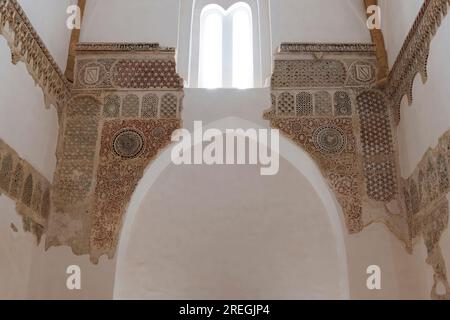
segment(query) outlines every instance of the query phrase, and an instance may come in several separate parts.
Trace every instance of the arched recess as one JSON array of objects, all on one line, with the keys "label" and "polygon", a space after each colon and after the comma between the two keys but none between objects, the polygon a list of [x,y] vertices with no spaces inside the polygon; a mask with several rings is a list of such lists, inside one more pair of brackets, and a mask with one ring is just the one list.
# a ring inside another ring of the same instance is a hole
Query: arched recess
[{"label": "arched recess", "polygon": [[200,42],[200,17],[203,9],[207,6],[213,4],[226,11],[238,3],[243,3],[249,6],[252,13],[254,42],[253,46],[254,56],[254,88],[265,87],[271,75],[272,69],[272,45],[270,19],[270,9],[269,0],[188,0],[180,2],[179,25],[177,51],[177,71],[186,81],[185,87],[197,87],[198,81],[199,58]]},{"label": "arched recess", "polygon": [[[339,279],[337,278],[339,295],[332,298],[349,299],[349,288],[347,258],[347,254],[344,237],[345,228],[341,209],[338,203],[316,164],[308,154],[288,139],[280,135],[280,156],[296,169],[299,175],[304,177],[309,183],[325,209],[327,218],[329,222],[334,243],[337,260],[336,269]],[[132,197],[124,220],[117,253],[117,258],[114,295],[115,298],[124,298],[121,294],[123,284],[121,278],[126,269],[127,249],[129,245],[133,230],[133,227],[137,219],[139,209],[149,191],[166,168],[172,165],[171,158],[171,150],[170,148],[163,151],[145,172]],[[235,117],[227,117],[204,126],[204,129],[213,128],[221,130],[224,133],[226,129],[235,128],[240,128],[245,130],[250,128],[261,129],[268,129],[244,119]]]}]

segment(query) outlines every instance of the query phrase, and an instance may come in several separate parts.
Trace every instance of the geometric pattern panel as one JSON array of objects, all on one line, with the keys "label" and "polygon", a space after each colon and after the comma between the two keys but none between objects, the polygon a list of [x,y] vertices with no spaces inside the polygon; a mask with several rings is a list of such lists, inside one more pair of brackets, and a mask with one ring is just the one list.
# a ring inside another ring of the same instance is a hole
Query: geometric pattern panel
[{"label": "geometric pattern panel", "polygon": [[298,88],[311,87],[344,86],[347,75],[347,71],[345,65],[341,62],[337,60],[275,60],[274,72],[272,78],[272,88]]},{"label": "geometric pattern panel", "polygon": [[334,104],[335,116],[351,116],[352,112],[352,105],[351,100],[347,92],[343,91],[336,91],[334,95]]},{"label": "geometric pattern panel", "polygon": [[278,112],[280,115],[289,116],[294,116],[295,114],[295,99],[294,95],[288,92],[284,92],[279,96],[278,103]]},{"label": "geometric pattern panel", "polygon": [[332,110],[332,98],[330,94],[328,92],[324,91],[320,91],[316,93],[315,94],[315,105],[314,103],[315,111],[315,115],[320,116],[332,116],[333,111]]},{"label": "geometric pattern panel", "polygon": [[163,95],[161,99],[161,106],[160,117],[163,118],[176,118],[177,116],[177,107],[178,103],[177,102],[177,98],[175,95],[167,93],[167,94]]},{"label": "geometric pattern panel", "polygon": [[389,202],[397,192],[397,186],[394,175],[395,165],[393,161],[388,161],[384,162],[364,162],[364,173],[367,180],[367,192],[370,198],[378,201],[385,202]]},{"label": "geometric pattern panel", "polygon": [[115,118],[119,117],[120,112],[121,100],[119,96],[117,95],[109,95],[105,97],[104,101],[103,116],[107,118]]},{"label": "geometric pattern panel", "polygon": [[[47,246],[62,245],[70,245],[77,254],[89,253],[93,262],[97,262],[101,255],[106,254],[113,257],[115,250],[124,212],[133,191],[148,164],[170,140],[172,131],[180,127],[180,114],[183,95],[183,80],[176,74],[175,51],[171,48],[162,48],[155,44],[78,44],[77,50],[73,97],[64,109],[65,114],[61,129],[61,137],[58,147],[58,161],[55,176],[55,187],[52,198],[52,209],[55,214],[51,215],[53,223],[47,235]],[[41,194],[46,195],[41,186]],[[61,239],[60,233],[67,235]],[[33,208],[33,197],[30,204]]]},{"label": "geometric pattern panel", "polygon": [[306,92],[302,92],[297,94],[297,99],[296,106],[297,116],[309,116],[313,114],[313,111],[312,96],[310,93]]},{"label": "geometric pattern panel", "polygon": [[156,118],[158,115],[158,106],[159,100],[158,96],[157,96],[153,94],[148,94],[143,97],[142,108],[142,114],[141,114],[143,118]]},{"label": "geometric pattern panel", "polygon": [[[346,216],[347,227],[350,232],[358,232],[366,225],[374,221],[384,222],[401,239],[409,240],[408,222],[404,211],[394,218],[385,207],[387,202],[393,205],[400,200],[398,196],[397,165],[394,150],[394,136],[391,126],[391,117],[385,97],[381,92],[374,90],[376,78],[376,55],[374,46],[362,44],[316,44],[288,43],[281,46],[275,58],[274,69],[271,82],[272,108],[264,113],[264,117],[271,121],[271,126],[279,129],[298,144],[315,159],[336,195]],[[351,127],[349,131],[338,124],[339,120],[350,123]]]},{"label": "geometric pattern panel", "polygon": [[181,78],[176,75],[175,61],[157,60],[138,60],[124,59],[119,61],[113,66],[112,73],[112,81],[113,85],[119,88],[139,89],[160,88],[182,88]]},{"label": "geometric pattern panel", "polygon": [[139,115],[139,109],[140,103],[139,98],[137,95],[133,94],[129,94],[124,97],[123,101],[122,110],[122,117],[138,117]]},{"label": "geometric pattern panel", "polygon": [[65,122],[62,128],[64,137],[60,142],[61,146],[59,150],[58,162],[54,180],[55,180],[55,204],[57,208],[62,208],[70,204],[85,200],[92,186],[98,136],[101,104],[97,99],[91,96],[80,95],[73,98],[67,106],[67,113]]},{"label": "geometric pattern panel", "polygon": [[397,193],[396,172],[393,145],[393,139],[390,119],[387,104],[384,95],[380,92],[376,90],[365,90],[357,96],[357,107],[360,123],[362,151],[364,164],[364,171],[367,188],[367,194],[370,199],[383,202],[388,202],[394,198]]},{"label": "geometric pattern panel", "polygon": [[353,112],[352,102],[350,95],[347,91],[336,91],[334,88],[329,90],[295,90],[287,92],[279,91],[278,90],[271,93],[272,106],[270,110],[273,114],[275,112],[280,116],[314,117],[347,117],[352,116]]}]

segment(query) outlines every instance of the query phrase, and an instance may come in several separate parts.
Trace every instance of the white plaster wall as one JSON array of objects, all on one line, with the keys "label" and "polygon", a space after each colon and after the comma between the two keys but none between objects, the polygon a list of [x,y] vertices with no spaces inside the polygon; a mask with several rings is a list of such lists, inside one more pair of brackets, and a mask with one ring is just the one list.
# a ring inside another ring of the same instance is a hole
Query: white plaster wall
[{"label": "white plaster wall", "polygon": [[[111,299],[113,295],[115,261],[102,258],[98,265],[91,264],[88,256],[79,257],[74,255],[69,247],[52,248],[46,252],[44,246],[45,238],[42,239],[39,247],[35,237],[30,233],[23,231],[23,225],[21,217],[15,211],[15,203],[4,195],[0,195],[0,299]],[[81,269],[81,290],[67,290],[66,281],[69,276],[66,272],[69,265],[78,265]],[[13,231],[11,223],[17,228],[17,232]]]},{"label": "white plaster wall", "polygon": [[[30,269],[32,262],[32,258],[31,254],[36,244],[31,234],[22,232],[22,219],[15,211],[15,203],[10,199],[4,195],[0,195],[0,299],[22,299],[27,297],[28,291],[28,284]],[[12,222],[20,232],[14,232],[10,226]]]},{"label": "white plaster wall", "polygon": [[[27,161],[51,182],[56,163],[55,154],[58,130],[57,114],[54,106],[48,109],[44,108],[44,99],[41,89],[36,86],[23,63],[19,62],[16,66],[12,65],[10,51],[4,38],[0,36],[0,138],[16,150],[19,155]],[[21,217],[16,213],[14,201],[1,194],[0,199],[0,298],[25,298],[29,297],[30,273],[35,268],[36,258],[35,252],[43,252],[42,244],[38,249],[32,234],[22,232],[22,224]],[[40,36],[63,71],[66,63],[70,32],[65,26],[66,16],[66,9],[70,1],[39,0],[21,0],[19,2]],[[13,232],[10,227],[11,222],[17,227],[19,232]],[[51,272],[52,268],[50,265],[40,272]],[[51,287],[53,285],[46,282],[45,286]],[[63,254],[60,260],[64,261]]]},{"label": "white plaster wall", "polygon": [[381,12],[382,28],[387,46],[388,56],[390,66],[393,65],[402,46],[424,2],[423,0],[379,0],[379,4],[381,8]]},{"label": "white plaster wall", "polygon": [[[450,66],[448,62],[450,47],[450,18],[448,15],[444,20],[431,44],[431,48],[428,63],[428,81],[424,84],[420,76],[416,76],[413,88],[413,103],[410,107],[404,97],[401,107],[401,120],[398,130],[401,172],[403,177],[409,177],[428,149],[437,145],[439,139],[450,127],[450,103],[448,97],[448,91],[450,80]],[[392,1],[382,0],[383,24],[386,44],[391,64],[395,61],[397,55],[423,3],[421,0],[398,0]],[[450,274],[450,245],[449,230],[446,230],[441,242],[442,250],[447,263],[447,269]],[[432,269],[424,264],[429,289],[431,287]],[[415,252],[423,252],[422,240],[415,248]]]},{"label": "white plaster wall", "polygon": [[46,109],[44,105],[44,100],[42,90],[35,85],[34,81],[28,73],[25,65],[21,61],[16,65],[11,64],[10,51],[4,38],[0,37],[0,68],[2,71],[0,74],[0,137],[8,144],[23,158],[27,161],[50,181],[52,181],[53,173],[56,163],[55,153],[58,133],[58,123],[56,109],[53,107]]},{"label": "white plaster wall", "polygon": [[[401,242],[382,224],[371,225],[360,234],[349,236],[343,226],[342,214],[319,172],[306,156],[299,156],[301,149],[282,138],[280,152],[287,160],[281,160],[279,177],[263,179],[251,173],[252,168],[190,167],[165,167],[170,161],[170,148],[164,151],[149,168],[134,194],[125,220],[118,251],[115,298],[145,297],[150,298],[197,298],[208,294],[214,298],[232,297],[299,298],[313,298],[326,287],[318,278],[337,269],[341,292],[350,291],[344,296],[356,299],[399,299],[404,298],[427,299],[429,295],[426,276],[423,271],[426,267],[423,250],[409,256]],[[235,117],[249,121],[248,126],[267,127],[268,123],[260,116],[270,103],[269,89],[257,89],[248,91],[187,89],[183,115],[184,127],[192,130],[194,120],[203,120],[205,125],[221,124],[219,128],[247,127]],[[238,248],[249,248],[252,241],[257,243],[253,258],[264,265],[258,246],[267,243],[269,249],[275,247],[265,241],[274,241],[242,234],[245,228],[257,235],[259,229],[277,233],[277,228],[270,230],[266,227],[269,223],[275,226],[282,224],[296,225],[294,229],[286,228],[287,234],[277,236],[279,267],[271,260],[270,268],[261,266],[254,277],[249,278],[241,295],[231,286],[213,284],[214,274],[239,277],[248,262]],[[293,278],[291,287],[278,287],[282,281],[270,284],[277,289],[267,294],[262,286],[258,288],[254,285],[258,276],[282,271]],[[330,248],[304,247],[305,242],[314,242],[315,234],[309,234],[310,228],[317,229],[316,223],[320,225],[320,236],[326,244],[333,238],[333,261],[329,260],[325,267],[318,251],[325,252]],[[374,264],[382,267],[382,291],[371,291],[366,288],[367,267]],[[281,266],[284,260],[291,261],[297,270],[306,270],[315,264],[315,271],[305,271],[313,281],[307,282],[302,275]],[[225,252],[236,267],[232,274],[221,263],[225,258],[216,251]],[[205,285],[196,287],[188,278],[191,277]],[[294,219],[300,218],[311,224],[309,228]],[[258,199],[264,199],[265,208],[258,208]],[[230,221],[223,222],[226,212],[231,212]],[[219,203],[215,187],[219,186],[219,194],[223,198]],[[194,272],[198,269],[206,271],[204,277]],[[315,211],[316,220],[309,220],[309,214]],[[331,289],[337,285],[334,278],[329,284]],[[238,239],[244,239],[244,245],[237,245]],[[298,243],[295,250],[290,247],[293,242]],[[284,242],[285,237],[292,237],[290,242]],[[309,287],[315,280],[318,287]],[[224,250],[213,249],[215,244]],[[236,223],[237,218],[242,219],[242,224]],[[237,232],[235,237],[225,236]],[[273,204],[274,199],[284,199]],[[314,199],[313,205],[306,199]],[[200,259],[206,265],[198,265]],[[256,222],[250,227],[249,220]],[[215,231],[217,238],[209,233]],[[249,200],[243,204],[241,198]],[[236,259],[241,254],[242,261]],[[216,226],[221,223],[224,229]]]},{"label": "white plaster wall", "polygon": [[450,129],[450,102],[448,98],[448,91],[450,80],[450,66],[448,62],[448,57],[450,50],[450,18],[447,16],[438,30],[438,32],[431,45],[430,55],[428,61],[428,81],[423,85],[420,75],[416,76],[413,89],[413,104],[409,107],[405,97],[402,103],[401,110],[401,122],[399,128],[400,157],[402,166],[402,172],[404,176],[409,176],[417,165],[420,160],[429,147],[435,147],[443,133]]},{"label": "white plaster wall", "polygon": [[[12,65],[10,52],[5,39],[0,37],[0,91],[0,137],[51,181],[56,160],[54,155],[58,128],[56,112],[53,107],[47,110],[44,107],[43,95],[41,89],[35,85],[34,81],[28,73],[24,64],[20,61],[17,66]],[[70,0],[57,1],[53,0],[19,0],[20,4],[37,32],[62,70],[65,68],[71,31],[66,26],[66,8],[74,1]]]},{"label": "white plaster wall", "polygon": [[[119,0],[88,0],[81,35],[81,41],[86,42],[158,42],[163,46],[170,46],[175,47],[179,50],[177,59],[179,72],[187,81],[189,70],[189,55],[192,49],[190,41],[190,36],[192,24],[193,1],[183,1],[180,6],[179,0],[131,0],[126,2]],[[370,36],[366,26],[366,19],[362,2],[358,0],[344,0],[340,1],[330,0],[281,0],[271,1],[269,5],[267,0],[262,0],[258,2],[261,39],[261,76],[262,82],[257,87],[265,85],[265,79],[270,75],[271,65],[270,50],[275,51],[282,42],[290,41],[309,42],[370,42]],[[220,0],[220,3],[233,3],[233,1]],[[271,38],[272,43],[264,41],[265,37]]]},{"label": "white plaster wall", "polygon": [[[44,244],[45,238],[39,247],[34,247],[32,254],[32,267],[30,271],[28,284],[27,299],[62,299],[66,300],[85,299],[112,299],[113,294],[115,267],[115,259],[110,260],[106,257],[101,258],[98,265],[91,264],[88,255],[80,256],[75,256],[69,247],[54,247],[45,252]],[[66,285],[66,281],[70,275],[67,272],[67,267],[76,265],[80,267],[81,275],[81,290],[69,290]]]},{"label": "white plaster wall", "polygon": [[[349,263],[350,295],[352,299],[430,299],[431,284],[424,271],[427,265],[425,264],[426,252],[424,246],[417,246],[416,251],[414,255],[408,253],[404,246],[386,226],[382,224],[376,223],[367,227],[360,233],[353,235],[347,235],[346,241]],[[366,285],[366,281],[368,277],[367,268],[372,265],[380,266],[381,272],[381,290],[369,290]]]},{"label": "white plaster wall", "polygon": [[66,26],[66,22],[68,15],[66,11],[69,5],[76,3],[76,0],[20,0],[18,1],[24,10],[31,23],[60,67],[64,71],[66,64],[71,31]]},{"label": "white plaster wall", "polygon": [[[170,161],[170,148],[164,151],[150,167],[133,196],[123,228],[119,247],[115,293],[116,298],[144,297],[155,298],[206,298],[210,297],[304,298],[308,297],[348,298],[347,266],[341,219],[336,204],[317,169],[307,155],[286,139],[281,140],[280,152],[289,159],[283,160],[279,174],[272,177],[261,177],[257,168],[250,166],[186,166],[166,168]],[[216,90],[186,89],[183,116],[183,126],[192,131],[194,121],[202,120],[205,127],[221,128],[268,128],[268,122],[262,119],[262,112],[270,106],[270,89],[241,90],[225,89]],[[232,282],[228,287],[225,281],[228,277],[234,281],[241,279],[243,283],[241,292]],[[259,266],[253,275],[245,276],[257,261]],[[166,263],[167,270],[174,270],[174,275],[159,273]],[[200,286],[190,281],[189,271],[198,279]],[[193,257],[179,251],[183,246]],[[202,254],[207,261],[204,266],[200,265]],[[205,270],[205,277],[201,278],[197,270]],[[263,253],[263,247],[267,248],[267,264]],[[212,283],[215,273],[220,285]],[[284,261],[289,261],[296,267],[291,269]],[[215,194],[217,186],[222,199]],[[183,273],[183,266],[191,270]],[[177,281],[184,284],[177,288]],[[287,225],[298,225],[294,229]],[[303,174],[298,171],[302,166]],[[306,210],[298,211],[303,206]],[[324,237],[320,242],[317,237]],[[228,258],[228,263],[221,265]]]},{"label": "white plaster wall", "polygon": [[[424,287],[429,288],[431,270],[422,278],[421,271],[428,268],[425,264],[423,246],[417,245],[414,257],[407,255],[400,243],[381,225],[371,226],[359,235],[346,237],[346,246],[342,246],[342,216],[332,221],[329,214],[333,209],[333,199],[324,200],[324,192],[317,192],[317,184],[313,184],[316,197],[302,176],[284,160],[285,177],[292,186],[301,185],[314,201],[305,217],[313,211],[320,213],[321,220],[306,220],[321,227],[328,240],[339,239],[329,245],[331,264],[335,266],[339,259],[347,260],[349,280],[344,286],[350,284],[351,298],[371,297],[378,298],[412,297],[423,298]],[[0,196],[0,238],[0,284],[6,284],[0,290],[0,296],[15,298],[87,298],[96,297],[107,298],[112,296],[110,275],[114,272],[113,262],[101,262],[100,267],[90,266],[86,257],[76,258],[65,247],[44,252],[42,247],[35,248],[30,234],[11,232],[9,226],[12,221],[21,231],[21,222],[10,199]],[[57,132],[56,114],[53,108],[44,111],[41,90],[35,87],[23,64],[12,66],[9,61],[9,53],[4,40],[0,38],[0,136],[45,175],[51,179],[55,161],[54,156]],[[344,7],[332,0],[313,0],[297,1],[277,0],[272,2],[273,48],[285,41],[346,42],[370,42],[360,0],[348,1]],[[176,46],[178,9],[170,9],[178,5],[178,1],[153,1],[133,0],[126,3],[116,0],[89,0],[82,41],[158,41],[163,45]],[[415,89],[416,103],[423,97],[425,104],[417,103],[411,108],[403,107],[403,119],[410,117],[410,121],[403,121],[399,129],[403,172],[410,172],[429,144],[435,144],[443,129],[448,112],[445,106],[443,85],[448,82],[448,68],[443,64],[448,45],[449,26],[447,18],[433,43],[432,54],[430,58],[430,81],[425,87],[418,83]],[[185,126],[191,128],[193,120],[204,119],[207,123],[232,116],[248,120],[257,125],[267,127],[267,122],[261,118],[262,110],[270,106],[269,90],[231,91],[211,91],[205,92],[187,90],[184,117]],[[305,256],[321,261],[325,258],[308,251],[305,245],[296,248],[291,244],[304,238],[310,230],[304,228],[292,213],[293,208],[286,206],[286,220],[277,221],[279,227],[297,223],[299,230],[292,228],[290,233],[280,235],[277,239],[261,239],[255,227],[254,234],[245,234],[247,244],[266,241],[267,246],[272,249],[271,271],[289,271],[292,278],[298,270],[290,270],[281,262],[282,253],[274,249],[287,247],[292,263],[300,264],[294,253],[305,252]],[[143,240],[156,250],[148,252],[142,248],[138,249],[133,261],[155,257],[161,259],[149,268],[136,264],[131,267],[146,274],[163,266],[161,261],[170,262],[162,250],[166,248],[176,253],[179,248],[173,238],[157,229],[157,225],[148,225],[155,233],[137,228],[139,235],[147,231],[148,238],[121,239],[121,256],[130,253],[125,244]],[[65,63],[66,53],[60,55],[58,43],[69,37],[64,29],[51,27],[39,14],[39,6],[32,0],[22,0],[23,4],[33,23],[43,32],[42,37],[61,66]],[[161,209],[153,215],[152,206],[155,201],[167,201],[170,184],[149,195],[153,202],[139,211],[130,228],[144,227],[142,221],[156,219],[169,226],[171,216]],[[68,292],[64,287],[66,266],[74,263],[81,265],[87,280],[84,292]],[[367,292],[365,285],[367,265],[378,263],[386,270],[383,292]],[[178,227],[173,232],[185,237],[191,232],[200,234],[183,245],[188,249],[195,250],[195,241],[202,245],[211,235],[201,233],[186,216],[178,216],[180,220],[191,224],[191,230],[185,230],[177,219]],[[238,176],[247,177],[256,184],[256,176],[252,176],[251,169],[246,168],[245,172],[214,171],[217,177],[237,181]],[[170,282],[148,280],[151,287],[138,287],[153,297],[164,296],[153,289],[170,287]],[[198,174],[205,177],[207,168],[191,168],[189,173],[177,173],[186,178]],[[242,226],[235,221],[228,226],[230,231],[241,232],[251,229],[250,224]],[[449,237],[448,232],[444,235],[443,246],[444,254],[450,262]],[[264,223],[270,228],[277,228],[271,222],[275,216],[270,210],[266,210]],[[255,286],[256,275],[247,284],[254,294],[268,292]],[[277,183],[275,179],[265,190],[261,186],[259,196],[267,195]],[[230,241],[222,232],[221,245],[227,249],[231,249]],[[277,292],[281,295],[294,289],[286,285]],[[330,296],[336,297],[336,283],[332,283]],[[231,285],[226,292],[214,291],[217,295],[230,293],[234,289]],[[260,262],[264,258],[261,252],[255,251],[255,256]],[[182,186],[174,182],[182,194],[188,183]],[[151,240],[161,240],[165,247],[159,247]],[[324,291],[314,287],[313,292],[320,296]],[[192,214],[210,213],[199,208]],[[258,208],[252,208],[252,218],[256,217]],[[303,173],[311,183],[311,175],[307,177],[310,168]],[[176,170],[169,170],[166,174],[176,176]],[[57,13],[64,6],[58,2]],[[177,278],[184,276],[178,268]],[[123,19],[118,19],[116,11],[121,13]],[[141,28],[144,20],[149,27]],[[286,200],[293,195],[285,192]],[[249,267],[241,265],[240,272]],[[338,278],[342,280],[343,273],[339,272]],[[439,112],[430,113],[430,107]],[[393,56],[396,49],[388,53]],[[286,8],[279,2],[286,2]]]},{"label": "white plaster wall", "polygon": [[312,42],[316,43],[327,42],[371,42],[370,35],[366,25],[366,17],[363,2],[359,0],[304,0],[300,1],[296,0],[271,0],[271,17],[273,50],[276,50],[282,42]]},{"label": "white plaster wall", "polygon": [[87,3],[80,40],[83,42],[159,42],[161,46],[166,46],[177,47],[179,8],[179,0],[130,0],[126,1],[120,0],[88,0]]},{"label": "white plaster wall", "polygon": [[332,299],[346,298],[340,290],[341,278],[335,238],[325,208],[309,182],[292,166],[284,159],[278,176],[261,177],[257,167],[245,166],[169,166],[148,191],[137,215],[121,266],[118,271],[115,298],[184,299]]}]

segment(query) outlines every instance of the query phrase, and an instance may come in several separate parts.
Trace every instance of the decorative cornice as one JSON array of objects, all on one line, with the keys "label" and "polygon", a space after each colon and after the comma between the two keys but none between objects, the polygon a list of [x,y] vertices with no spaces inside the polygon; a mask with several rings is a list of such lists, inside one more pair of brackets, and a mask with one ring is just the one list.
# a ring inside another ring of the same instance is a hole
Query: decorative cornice
[{"label": "decorative cornice", "polygon": [[450,0],[425,0],[425,1],[410,31],[390,72],[386,88],[386,94],[390,99],[397,116],[397,122],[400,122],[400,107],[402,99],[406,95],[411,106],[413,99],[413,95],[412,90],[415,77],[420,72],[424,84],[427,80],[427,65],[431,41],[447,12],[450,4]]},{"label": "decorative cornice", "polygon": [[175,53],[175,48],[167,47],[160,47],[159,43],[79,43],[76,49],[78,53],[83,52],[89,51],[102,52],[152,52],[171,53]]},{"label": "decorative cornice", "polygon": [[365,52],[374,53],[376,49],[374,44],[366,43],[345,43],[347,44],[339,43],[302,43],[293,42],[289,43],[282,43],[279,48],[278,53],[299,53],[322,52],[342,52],[346,53],[351,52]]},{"label": "decorative cornice", "polygon": [[0,0],[0,32],[6,39],[10,48],[12,57],[12,63],[16,65],[18,61],[23,61],[26,65],[29,72],[38,85],[42,88],[47,105],[54,104],[59,112],[70,98],[71,87],[69,83],[27,17],[17,0]]}]

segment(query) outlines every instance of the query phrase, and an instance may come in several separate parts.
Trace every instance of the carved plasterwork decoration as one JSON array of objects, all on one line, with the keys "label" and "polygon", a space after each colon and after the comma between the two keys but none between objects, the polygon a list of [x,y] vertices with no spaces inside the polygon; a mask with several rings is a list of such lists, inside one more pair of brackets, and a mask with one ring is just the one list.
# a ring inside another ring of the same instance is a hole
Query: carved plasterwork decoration
[{"label": "carved plasterwork decoration", "polygon": [[70,98],[71,88],[68,82],[41,39],[33,27],[22,9],[17,0],[0,0],[0,32],[6,39],[11,51],[13,65],[22,60],[26,65],[29,72],[37,84],[42,88],[47,105],[53,104],[57,108],[59,113]]},{"label": "carved plasterwork decoration", "polygon": [[127,128],[118,132],[113,139],[112,144],[114,152],[119,156],[123,158],[128,158],[132,159],[139,155],[143,149],[144,141],[143,133],[140,132],[134,129]]},{"label": "carved plasterwork decoration", "polygon": [[[397,164],[393,146],[395,137],[387,100],[383,92],[376,89],[377,74],[375,48],[372,44],[312,44],[291,43],[282,45],[275,59],[271,90],[272,106],[265,114],[265,118],[271,121],[271,126],[279,129],[306,151],[314,158],[342,207],[348,230],[352,234],[360,231],[368,224],[379,221],[385,223],[410,248],[410,242],[407,216],[401,212],[402,199],[397,188]],[[385,206],[392,208],[393,215]]]},{"label": "carved plasterwork decoration", "polygon": [[310,43],[286,42],[281,44],[279,49],[279,53],[322,53],[326,52],[337,53],[354,53],[352,52],[361,53],[368,53],[373,54],[376,49],[374,44],[364,43],[328,43],[324,44],[320,43]]},{"label": "carved plasterwork decoration", "polygon": [[316,149],[323,153],[328,155],[337,154],[341,153],[347,145],[347,139],[344,133],[339,127],[331,125],[332,126],[321,126],[313,132],[313,142]]},{"label": "carved plasterwork decoration", "polygon": [[373,65],[366,63],[357,61],[351,67],[350,71],[350,75],[356,82],[365,83],[370,83],[375,77],[375,71]]},{"label": "carved plasterwork decoration", "polygon": [[377,201],[388,202],[392,200],[396,196],[397,192],[396,160],[394,152],[392,128],[391,119],[388,112],[388,105],[384,95],[376,90],[367,90],[360,93],[357,98],[357,106],[360,124],[361,141],[365,180],[366,178],[367,193],[370,198]]},{"label": "carved plasterwork decoration", "polygon": [[432,40],[438,29],[442,20],[446,15],[450,4],[450,0],[425,0],[420,12],[413,25],[389,74],[386,89],[386,93],[390,100],[391,106],[395,110],[397,124],[400,120],[400,107],[402,99],[406,95],[411,106],[413,99],[413,86],[416,75],[420,73],[424,83],[427,79],[427,67],[429,54]]},{"label": "carved plasterwork decoration", "polygon": [[415,237],[423,237],[428,253],[427,262],[434,270],[434,283],[431,293],[432,299],[450,299],[450,285],[447,278],[445,263],[439,244],[443,231],[447,229],[449,212],[447,196],[450,191],[450,133],[445,134],[440,140],[438,147],[429,150],[413,174],[406,180],[401,179],[398,167],[398,144],[395,131],[397,115],[392,108],[392,97],[385,94],[388,90],[379,90],[376,80],[374,61],[375,53],[369,50],[370,46],[361,45],[361,50],[357,50],[358,45],[283,44],[276,58],[271,90],[272,107],[263,115],[271,122],[271,126],[278,129],[311,155],[327,180],[342,208],[349,233],[360,232],[364,227],[374,222],[382,222],[404,243],[407,250],[411,252]]},{"label": "carved plasterwork decoration", "polygon": [[328,181],[344,211],[345,219],[349,232],[353,233],[361,231],[363,227],[359,189],[359,182],[362,178],[358,173],[359,171],[356,150],[356,140],[353,134],[353,129],[352,118],[343,118],[329,119],[323,118],[271,117],[271,126],[278,129],[309,153],[318,164],[322,172]]},{"label": "carved plasterwork decoration", "polygon": [[[448,281],[445,262],[441,250],[439,242],[443,233],[448,228],[449,210],[447,196],[450,191],[450,130],[439,139],[437,147],[428,150],[410,177],[403,182],[403,191],[406,207],[410,221],[411,231],[412,238],[421,237],[423,240],[427,249],[428,256],[426,262],[433,267],[434,275],[434,284],[431,293],[432,299],[450,299],[450,285]],[[446,293],[437,293],[437,285],[441,285]]]},{"label": "carved plasterwork decoration", "polygon": [[115,251],[127,205],[145,169],[161,150],[169,144],[172,132],[182,126],[180,118],[183,95],[182,80],[176,72],[174,50],[170,48],[161,48],[156,44],[83,44],[78,45],[75,67],[75,75],[72,98],[66,105],[57,153],[58,160],[55,178],[55,191],[53,195],[54,215],[50,222],[46,246],[69,245],[76,254],[90,254],[92,262],[97,262],[101,255],[114,256]]},{"label": "carved plasterwork decoration", "polygon": [[93,225],[91,236],[91,256],[96,257],[106,254],[112,257],[115,251],[123,218],[127,204],[146,167],[159,151],[170,143],[172,132],[180,127],[180,119],[156,119],[148,120],[136,119],[134,120],[112,120],[104,123],[101,140],[100,155],[100,163],[97,170],[97,182],[94,196]]},{"label": "carved plasterwork decoration", "polygon": [[15,201],[17,211],[22,217],[25,231],[32,232],[36,237],[39,243],[42,236],[46,231],[51,208],[51,203],[50,199],[51,193],[51,186],[50,182],[25,160],[21,158],[13,149],[0,139],[0,195],[3,194]]}]

